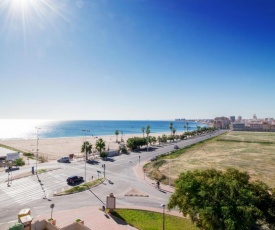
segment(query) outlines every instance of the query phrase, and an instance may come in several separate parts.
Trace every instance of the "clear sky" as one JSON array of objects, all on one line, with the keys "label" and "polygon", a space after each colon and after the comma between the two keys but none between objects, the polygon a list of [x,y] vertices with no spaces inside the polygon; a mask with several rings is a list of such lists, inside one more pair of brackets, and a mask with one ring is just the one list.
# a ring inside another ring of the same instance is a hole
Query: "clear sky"
[{"label": "clear sky", "polygon": [[135,0],[0,0],[0,118],[65,119],[156,120],[182,118],[213,118],[217,116],[241,115],[245,118],[252,118],[254,113],[259,117],[275,117],[275,0],[269,0]]}]

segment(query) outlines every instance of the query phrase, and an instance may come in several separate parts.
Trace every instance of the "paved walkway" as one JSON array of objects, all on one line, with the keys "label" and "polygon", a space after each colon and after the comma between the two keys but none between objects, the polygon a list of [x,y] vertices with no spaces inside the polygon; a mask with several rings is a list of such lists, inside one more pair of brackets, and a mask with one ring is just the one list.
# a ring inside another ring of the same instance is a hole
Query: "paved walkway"
[{"label": "paved walkway", "polygon": [[[56,225],[61,228],[66,226],[70,224],[76,220],[76,219],[80,219],[84,221],[84,225],[93,230],[99,229],[102,230],[130,230],[137,229],[120,220],[116,218],[114,218],[110,215],[103,212],[103,211],[99,210],[98,205],[97,207],[93,206],[86,206],[88,207],[84,207],[77,209],[68,210],[64,211],[54,212],[52,216],[56,221]],[[38,216],[34,218],[33,223],[38,220],[49,219],[50,217],[50,212],[49,214]]]}]

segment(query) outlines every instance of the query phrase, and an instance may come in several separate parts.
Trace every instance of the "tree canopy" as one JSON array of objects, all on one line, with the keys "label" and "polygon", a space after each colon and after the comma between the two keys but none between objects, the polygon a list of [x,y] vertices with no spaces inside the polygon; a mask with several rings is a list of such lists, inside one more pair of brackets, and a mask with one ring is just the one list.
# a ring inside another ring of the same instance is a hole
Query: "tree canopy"
[{"label": "tree canopy", "polygon": [[126,146],[131,149],[133,150],[138,149],[142,146],[147,144],[147,142],[146,138],[138,137],[134,137],[132,138],[128,138]]},{"label": "tree canopy", "polygon": [[105,151],[105,143],[102,138],[99,138],[96,142],[96,146],[95,144],[96,148],[95,146],[96,150],[98,150],[100,154],[101,154],[104,149]]},{"label": "tree canopy", "polygon": [[[85,157],[87,161],[87,154],[91,154],[92,150],[92,145],[89,141],[85,141],[85,143],[84,141],[81,147],[81,152],[84,152],[86,156]],[[86,152],[85,150],[86,148]]]},{"label": "tree canopy", "polygon": [[267,224],[271,229],[275,229],[275,194],[271,192],[267,185],[258,181],[254,182],[250,182],[250,176],[246,173],[231,168],[224,172],[213,169],[189,171],[181,173],[179,177],[176,181],[175,191],[170,198],[168,205],[169,210],[177,206],[184,216],[188,215],[197,226],[207,230],[238,230],[251,229],[258,224]]}]

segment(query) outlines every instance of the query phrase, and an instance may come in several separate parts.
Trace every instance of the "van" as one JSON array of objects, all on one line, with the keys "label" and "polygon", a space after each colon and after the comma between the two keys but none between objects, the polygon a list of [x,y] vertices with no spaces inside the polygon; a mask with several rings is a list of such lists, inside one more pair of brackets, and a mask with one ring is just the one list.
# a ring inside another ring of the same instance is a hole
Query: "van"
[{"label": "van", "polygon": [[61,158],[57,160],[57,162],[64,163],[69,163],[70,161],[69,157],[61,157]]}]

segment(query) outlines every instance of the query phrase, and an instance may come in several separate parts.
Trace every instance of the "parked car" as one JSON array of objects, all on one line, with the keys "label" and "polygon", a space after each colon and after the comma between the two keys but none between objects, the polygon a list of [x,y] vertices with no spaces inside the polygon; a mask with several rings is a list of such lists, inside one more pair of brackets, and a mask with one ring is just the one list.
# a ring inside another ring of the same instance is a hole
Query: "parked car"
[{"label": "parked car", "polygon": [[83,177],[79,176],[71,176],[67,178],[67,183],[69,184],[73,184],[77,182],[82,182],[83,181]]},{"label": "parked car", "polygon": [[61,158],[57,160],[57,162],[64,163],[70,163],[70,158],[68,157],[61,157]]},{"label": "parked car", "polygon": [[174,144],[174,149],[179,149],[179,146],[175,145]]}]

